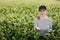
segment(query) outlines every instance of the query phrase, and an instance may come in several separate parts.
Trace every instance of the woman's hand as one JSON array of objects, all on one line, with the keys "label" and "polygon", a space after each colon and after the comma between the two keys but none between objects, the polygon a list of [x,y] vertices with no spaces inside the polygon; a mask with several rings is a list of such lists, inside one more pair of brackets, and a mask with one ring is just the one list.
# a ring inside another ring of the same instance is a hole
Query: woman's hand
[{"label": "woman's hand", "polygon": [[38,27],[35,28],[38,30],[40,30],[40,28]]},{"label": "woman's hand", "polygon": [[51,29],[46,29],[47,32],[51,32],[53,30]]}]

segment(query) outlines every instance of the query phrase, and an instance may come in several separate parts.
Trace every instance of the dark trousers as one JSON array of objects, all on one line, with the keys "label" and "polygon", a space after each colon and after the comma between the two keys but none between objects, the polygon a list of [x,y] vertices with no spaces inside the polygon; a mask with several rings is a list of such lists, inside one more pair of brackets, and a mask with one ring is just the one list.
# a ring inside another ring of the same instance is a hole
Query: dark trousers
[{"label": "dark trousers", "polygon": [[39,36],[39,40],[45,40],[47,39],[43,36]]}]

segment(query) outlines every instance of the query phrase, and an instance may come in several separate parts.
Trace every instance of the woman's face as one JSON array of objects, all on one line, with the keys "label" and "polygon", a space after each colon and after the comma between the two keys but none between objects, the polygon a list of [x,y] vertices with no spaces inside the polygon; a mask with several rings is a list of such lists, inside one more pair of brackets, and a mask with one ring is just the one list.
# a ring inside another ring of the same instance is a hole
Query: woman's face
[{"label": "woman's face", "polygon": [[46,13],[47,11],[43,9],[41,10],[40,11],[41,16],[42,15],[46,15]]}]

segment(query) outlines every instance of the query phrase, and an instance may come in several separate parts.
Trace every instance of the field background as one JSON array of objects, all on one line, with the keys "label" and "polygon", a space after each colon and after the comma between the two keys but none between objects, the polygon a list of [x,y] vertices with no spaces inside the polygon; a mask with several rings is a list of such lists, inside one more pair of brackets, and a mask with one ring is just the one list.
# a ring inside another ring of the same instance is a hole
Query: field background
[{"label": "field background", "polygon": [[[52,18],[53,25],[53,29],[57,31],[54,33],[49,34],[51,33],[47,33],[46,39],[48,40],[60,40],[60,0],[0,0],[0,40],[39,40],[38,37],[39,39],[39,34],[37,30],[34,30],[34,20],[39,14],[38,15],[39,11],[38,13],[38,7],[41,5],[45,5],[47,8],[47,12],[48,10],[47,15]],[[51,39],[49,39],[49,38],[50,38]]]}]

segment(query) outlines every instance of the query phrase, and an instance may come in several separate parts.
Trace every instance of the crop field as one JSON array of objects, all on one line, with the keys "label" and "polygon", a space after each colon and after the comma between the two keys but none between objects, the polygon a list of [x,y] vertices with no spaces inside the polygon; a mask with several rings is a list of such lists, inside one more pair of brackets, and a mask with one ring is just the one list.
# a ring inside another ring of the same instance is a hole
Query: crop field
[{"label": "crop field", "polygon": [[[38,8],[40,5],[45,5],[47,8],[47,12],[48,10],[47,15],[52,18],[53,26],[52,26],[55,31],[56,29],[56,33],[50,33],[52,34],[48,33],[47,34],[46,39],[48,40],[60,40],[60,0],[0,0],[0,40],[39,40],[39,34],[37,30],[34,30],[34,19],[39,15]],[[50,38],[51,39],[49,39],[49,38]]]}]

